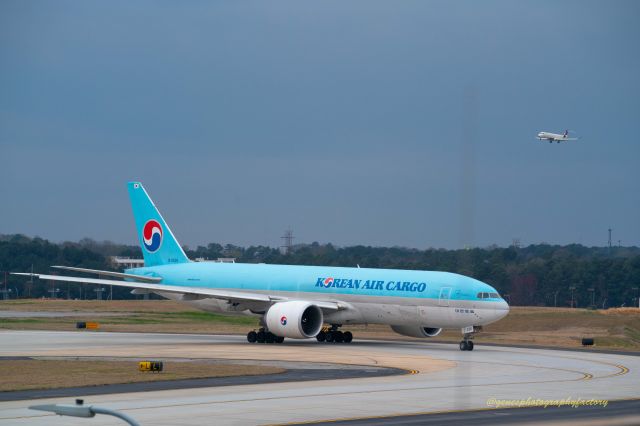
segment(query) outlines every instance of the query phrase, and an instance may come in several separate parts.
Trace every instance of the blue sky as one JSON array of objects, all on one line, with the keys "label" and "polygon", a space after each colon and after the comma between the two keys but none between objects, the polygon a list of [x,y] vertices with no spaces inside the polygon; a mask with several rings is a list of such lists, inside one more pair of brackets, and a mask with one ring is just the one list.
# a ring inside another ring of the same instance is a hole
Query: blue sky
[{"label": "blue sky", "polygon": [[[129,179],[142,181],[182,244],[193,246],[210,242],[279,245],[284,230],[291,225],[298,242],[456,248],[463,246],[509,245],[516,236],[524,243],[606,245],[608,226],[623,245],[640,245],[639,139],[640,107],[640,3],[631,1],[491,1],[477,2],[381,1],[269,2],[251,1],[65,2],[4,0],[0,10],[0,233],[22,233],[60,241],[85,237],[127,243],[136,241],[125,184]],[[572,128],[582,140],[569,144],[543,144],[534,138],[539,130],[559,131]]]}]

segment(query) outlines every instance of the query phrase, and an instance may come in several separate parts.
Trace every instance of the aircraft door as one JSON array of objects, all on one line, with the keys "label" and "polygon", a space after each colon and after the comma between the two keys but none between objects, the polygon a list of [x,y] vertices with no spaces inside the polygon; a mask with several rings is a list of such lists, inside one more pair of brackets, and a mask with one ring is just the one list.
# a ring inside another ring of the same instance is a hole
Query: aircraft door
[{"label": "aircraft door", "polygon": [[443,287],[440,289],[439,302],[439,306],[443,306],[447,307],[450,306],[450,297],[452,288],[450,287]]}]

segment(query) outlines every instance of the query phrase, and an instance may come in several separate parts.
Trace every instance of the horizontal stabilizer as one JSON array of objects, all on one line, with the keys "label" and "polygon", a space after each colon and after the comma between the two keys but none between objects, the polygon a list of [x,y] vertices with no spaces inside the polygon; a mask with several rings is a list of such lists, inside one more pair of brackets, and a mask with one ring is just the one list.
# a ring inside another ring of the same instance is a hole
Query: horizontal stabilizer
[{"label": "horizontal stabilizer", "polygon": [[114,272],[110,271],[98,270],[83,268],[63,266],[51,266],[51,268],[61,269],[66,270],[78,272],[89,273],[101,275],[110,276],[121,278],[128,278],[140,281],[151,282],[160,282],[162,279],[162,277],[152,276],[133,274]]}]

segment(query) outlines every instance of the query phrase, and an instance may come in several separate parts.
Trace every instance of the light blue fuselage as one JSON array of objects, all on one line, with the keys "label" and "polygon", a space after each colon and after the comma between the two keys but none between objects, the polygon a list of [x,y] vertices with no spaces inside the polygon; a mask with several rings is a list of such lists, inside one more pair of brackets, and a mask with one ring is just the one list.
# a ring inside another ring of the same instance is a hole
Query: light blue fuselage
[{"label": "light blue fuselage", "polygon": [[[128,273],[163,277],[161,283],[170,285],[248,291],[298,300],[339,301],[349,303],[351,308],[331,313],[325,317],[326,322],[351,324],[356,323],[374,323],[394,325],[412,324],[428,327],[453,328],[487,324],[498,320],[508,313],[508,304],[499,297],[488,297],[498,293],[494,288],[480,281],[462,275],[444,272],[360,268],[202,262],[191,262],[130,269]],[[248,302],[235,306],[226,302],[212,299],[197,300],[182,300],[192,303],[199,308],[211,311],[229,313],[243,311],[257,313]],[[181,300],[179,296],[163,294],[168,297]]]}]

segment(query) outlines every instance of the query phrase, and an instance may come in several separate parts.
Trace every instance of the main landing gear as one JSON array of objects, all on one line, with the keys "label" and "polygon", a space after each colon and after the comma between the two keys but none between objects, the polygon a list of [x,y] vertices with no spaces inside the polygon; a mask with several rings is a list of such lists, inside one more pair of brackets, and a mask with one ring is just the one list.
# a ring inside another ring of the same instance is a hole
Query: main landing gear
[{"label": "main landing gear", "polygon": [[255,331],[250,331],[247,335],[247,341],[250,343],[283,343],[285,337],[278,336],[270,332],[264,328],[260,328],[257,332]]},{"label": "main landing gear", "polygon": [[469,326],[471,327],[466,327],[462,329],[463,336],[463,340],[460,342],[459,347],[461,351],[472,351],[474,348],[474,344],[472,340],[475,334],[479,333],[483,328],[480,326]]},{"label": "main landing gear", "polygon": [[343,332],[339,330],[340,325],[335,325],[335,324],[330,327],[325,327],[320,331],[316,337],[318,342],[337,343],[350,343],[353,339],[353,334],[349,331]]}]

